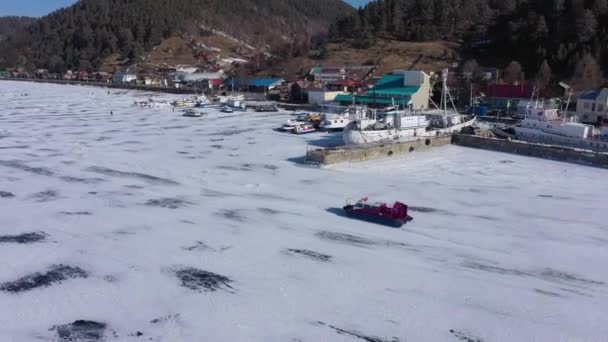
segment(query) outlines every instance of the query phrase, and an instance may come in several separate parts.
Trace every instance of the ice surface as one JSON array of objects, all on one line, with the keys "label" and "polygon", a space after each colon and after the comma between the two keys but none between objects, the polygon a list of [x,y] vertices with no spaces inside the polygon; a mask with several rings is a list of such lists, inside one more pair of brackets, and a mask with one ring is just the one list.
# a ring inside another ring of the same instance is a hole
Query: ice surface
[{"label": "ice surface", "polygon": [[[608,302],[608,275],[607,170],[451,146],[386,160],[322,168],[298,164],[308,147],[339,141],[339,135],[320,133],[298,136],[272,131],[290,117],[288,113],[220,113],[211,108],[204,118],[187,118],[169,109],[139,109],[131,103],[151,97],[170,101],[174,96],[95,88],[0,81],[0,282],[6,290],[50,274],[62,279],[20,291],[0,291],[0,341],[61,341],[65,340],[150,341],[605,341],[608,331],[605,319]],[[337,216],[345,200],[365,197],[389,202],[399,200],[411,205],[413,220],[399,230]]]}]

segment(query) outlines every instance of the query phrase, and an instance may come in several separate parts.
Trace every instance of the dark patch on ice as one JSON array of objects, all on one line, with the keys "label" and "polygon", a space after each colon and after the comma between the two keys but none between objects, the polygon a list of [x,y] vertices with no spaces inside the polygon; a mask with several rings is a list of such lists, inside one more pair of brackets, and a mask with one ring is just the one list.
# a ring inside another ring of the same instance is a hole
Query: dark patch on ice
[{"label": "dark patch on ice", "polygon": [[481,270],[483,271],[501,274],[507,275],[524,276],[528,276],[532,274],[521,270],[504,268],[496,266],[488,265],[472,261],[467,261],[463,263],[463,267],[464,266],[471,269]]},{"label": "dark patch on ice", "polygon": [[27,233],[16,235],[6,235],[0,236],[0,243],[9,243],[26,244],[38,242],[45,240],[48,235],[42,232],[30,232],[32,233]]},{"label": "dark patch on ice", "polygon": [[224,209],[217,212],[215,213],[218,215],[230,220],[238,222],[244,222],[247,220],[246,219],[243,213],[243,210],[235,209]]},{"label": "dark patch on ice", "polygon": [[88,274],[86,271],[78,267],[59,264],[61,265],[54,265],[44,272],[38,272],[25,276],[14,281],[4,283],[0,285],[0,291],[3,291],[13,293],[18,293],[27,291],[42,287],[47,287],[52,285],[61,283],[66,280],[80,278],[87,278]]},{"label": "dark patch on ice", "polygon": [[501,221],[501,219],[495,217],[482,215],[476,215],[473,217],[480,219],[488,221]]},{"label": "dark patch on ice", "polygon": [[561,294],[554,292],[535,288],[534,291],[540,294],[547,295],[545,296],[558,297],[563,297]]},{"label": "dark patch on ice", "polygon": [[190,251],[201,251],[210,250],[214,251],[213,248],[210,247],[204,243],[200,241],[197,241],[194,245],[185,247],[182,247],[183,250]]},{"label": "dark patch on ice", "polygon": [[15,149],[26,149],[30,147],[29,145],[19,145],[17,146],[0,146],[0,150]]},{"label": "dark patch on ice", "polygon": [[55,326],[50,329],[56,331],[60,341],[65,342],[88,342],[103,341],[105,338],[107,327],[105,323],[83,320],[77,320],[72,323]]},{"label": "dark patch on ice", "polygon": [[468,342],[483,342],[483,340],[481,339],[466,333],[459,331],[451,329],[450,328],[449,332],[461,341]]},{"label": "dark patch on ice", "polygon": [[203,191],[202,196],[207,197],[214,198],[218,198],[236,196],[233,194],[227,193],[209,189],[203,189]]},{"label": "dark patch on ice", "polygon": [[549,268],[544,269],[540,271],[526,271],[515,269],[483,264],[472,261],[467,261],[462,264],[468,268],[506,275],[521,276],[527,276],[536,278],[555,283],[574,285],[583,285],[602,286],[606,284],[602,281],[587,279],[577,275]]},{"label": "dark patch on ice", "polygon": [[176,276],[180,279],[182,286],[195,291],[202,292],[214,292],[218,290],[225,290],[229,292],[234,288],[229,284],[234,281],[225,276],[210,272],[190,267],[182,268],[175,271]]},{"label": "dark patch on ice", "polygon": [[269,215],[275,215],[283,213],[284,212],[275,209],[267,208],[258,208],[256,209],[262,213]]},{"label": "dark patch on ice", "polygon": [[251,129],[243,129],[239,130],[228,130],[216,133],[205,134],[208,136],[229,136],[238,135],[242,133],[251,132]]},{"label": "dark patch on ice", "polygon": [[259,168],[268,170],[273,171],[275,171],[279,169],[279,167],[275,165],[271,164],[259,164],[245,163],[241,165],[243,166],[241,167],[252,170],[255,169],[259,169]]},{"label": "dark patch on ice", "polygon": [[592,285],[599,286],[605,285],[605,282],[588,279],[569,273],[549,268],[547,268],[540,273],[540,276],[544,279],[551,281],[559,282],[576,283],[588,285]]},{"label": "dark patch on ice", "polygon": [[328,262],[332,260],[332,256],[312,251],[304,249],[287,249],[283,252],[288,255],[293,255],[302,256],[315,260],[324,262]]},{"label": "dark patch on ice", "polygon": [[332,329],[341,335],[345,335],[353,337],[369,342],[400,342],[399,338],[393,336],[390,340],[374,336],[370,336],[354,330],[349,330],[343,329],[321,321],[318,321],[317,324],[328,327]]},{"label": "dark patch on ice", "polygon": [[211,142],[220,142],[226,140],[222,138],[218,138],[216,139],[210,139]]},{"label": "dark patch on ice", "polygon": [[211,145],[210,147],[217,149],[222,149],[225,147],[222,145]]},{"label": "dark patch on ice", "polygon": [[54,190],[48,190],[37,193],[36,193],[30,196],[30,198],[34,199],[38,202],[47,202],[51,201],[56,200],[59,196],[58,192]]},{"label": "dark patch on ice", "polygon": [[82,211],[70,212],[65,211],[61,212],[62,215],[73,216],[88,216],[92,215],[92,213],[88,211]]},{"label": "dark patch on ice", "polygon": [[169,315],[157,318],[151,320],[150,323],[155,324],[164,323],[168,321],[176,321],[180,319],[182,315],[178,314],[173,314],[175,315]]},{"label": "dark patch on ice", "polygon": [[541,194],[537,196],[541,198],[557,199],[562,200],[567,200],[571,199],[570,197],[562,196],[557,196],[545,194]]},{"label": "dark patch on ice", "polygon": [[161,198],[159,199],[151,199],[145,202],[145,205],[154,207],[158,207],[172,209],[176,209],[187,206],[195,204],[195,203],[185,200],[178,198]]},{"label": "dark patch on ice", "polygon": [[93,184],[97,184],[105,181],[104,179],[98,178],[83,178],[68,176],[63,176],[59,178],[64,181],[72,183]]},{"label": "dark patch on ice", "polygon": [[165,127],[160,127],[165,130],[182,129],[190,127],[188,126],[167,126]]},{"label": "dark patch on ice", "polygon": [[156,184],[171,185],[179,185],[179,183],[173,180],[168,179],[150,175],[136,172],[126,172],[98,166],[93,166],[86,169],[86,171],[91,172],[102,174],[108,176],[128,178],[134,178],[143,180],[152,183]]},{"label": "dark patch on ice", "polygon": [[43,167],[35,167],[29,166],[18,160],[0,160],[0,166],[3,166],[12,168],[27,172],[33,173],[39,175],[48,176],[52,176],[55,174],[50,170]]},{"label": "dark patch on ice", "polygon": [[0,198],[14,198],[15,196],[12,192],[2,191],[0,191]]},{"label": "dark patch on ice", "polygon": [[112,139],[111,137],[101,136],[95,139],[95,140],[99,142],[106,141],[106,140],[110,140]]},{"label": "dark patch on ice", "polygon": [[412,206],[408,206],[408,210],[412,212],[427,213],[436,213],[448,215],[453,215],[452,213],[441,209],[438,209],[430,207]]},{"label": "dark patch on ice", "polygon": [[371,246],[377,244],[373,241],[362,237],[343,233],[332,232],[326,231],[321,231],[314,234],[319,238],[327,240],[340,242],[352,245],[359,246]]},{"label": "dark patch on ice", "polygon": [[131,189],[140,190],[145,188],[144,186],[136,185],[129,185],[125,186],[126,188]]},{"label": "dark patch on ice", "polygon": [[216,168],[220,170],[233,171],[242,171],[243,169],[233,166],[220,165],[216,167]]},{"label": "dark patch on ice", "polygon": [[514,161],[510,160],[501,160],[500,163],[503,164],[510,164],[515,163]]}]

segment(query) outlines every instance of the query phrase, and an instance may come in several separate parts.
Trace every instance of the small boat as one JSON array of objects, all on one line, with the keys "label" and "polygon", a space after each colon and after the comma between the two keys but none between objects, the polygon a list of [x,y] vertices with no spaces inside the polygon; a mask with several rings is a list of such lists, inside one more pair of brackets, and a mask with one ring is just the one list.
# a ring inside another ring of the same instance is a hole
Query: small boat
[{"label": "small boat", "polygon": [[355,204],[348,204],[342,208],[348,217],[398,228],[412,219],[408,214],[408,207],[407,205],[397,201],[390,207],[385,203],[369,204],[367,198],[363,198]]},{"label": "small boat", "polygon": [[203,113],[198,111],[196,111],[192,109],[187,109],[186,111],[185,109],[183,116],[186,117],[202,117],[203,115]]},{"label": "small boat", "polygon": [[221,112],[226,113],[232,113],[234,112],[233,108],[232,108],[228,106],[223,106],[220,110]]},{"label": "small boat", "polygon": [[294,132],[297,126],[299,126],[305,124],[310,123],[309,116],[311,115],[308,113],[300,113],[302,114],[298,115],[296,119],[294,120],[289,119],[285,124],[278,129],[278,130],[288,132]]},{"label": "small boat", "polygon": [[303,123],[298,125],[297,125],[292,132],[296,134],[303,134],[315,132],[317,129],[314,124],[310,123]]}]

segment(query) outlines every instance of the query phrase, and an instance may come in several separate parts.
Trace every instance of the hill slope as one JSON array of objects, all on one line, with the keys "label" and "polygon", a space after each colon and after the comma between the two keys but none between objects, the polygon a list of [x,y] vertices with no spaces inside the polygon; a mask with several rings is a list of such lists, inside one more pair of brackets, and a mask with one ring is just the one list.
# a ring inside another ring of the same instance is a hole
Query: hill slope
[{"label": "hill slope", "polygon": [[217,30],[244,41],[264,51],[272,52],[279,51],[287,45],[290,49],[308,44],[313,36],[327,29],[337,18],[355,10],[341,0],[212,0],[133,0],[129,1],[113,0],[82,0],[73,6],[53,13],[37,21],[26,29],[18,32],[0,46],[0,56],[6,64],[14,64],[16,60],[24,60],[37,66],[59,71],[68,68],[94,68],[100,65],[106,57],[118,54],[133,61],[147,51],[160,43],[162,39],[185,34],[198,35]]},{"label": "hill slope", "polygon": [[405,41],[425,41],[442,40],[463,42],[461,54],[502,67],[513,61],[519,61],[529,77],[535,75],[543,64],[548,65],[557,75],[564,76],[592,74],[601,75],[601,69],[608,71],[608,0],[529,0],[523,1],[505,0],[377,0],[349,16],[337,21],[331,30],[334,41],[347,42],[353,46],[364,49],[371,45],[379,38],[395,39]]},{"label": "hill slope", "polygon": [[35,18],[25,17],[8,16],[6,17],[0,17],[0,41],[4,40],[9,36],[31,24],[36,20]]}]

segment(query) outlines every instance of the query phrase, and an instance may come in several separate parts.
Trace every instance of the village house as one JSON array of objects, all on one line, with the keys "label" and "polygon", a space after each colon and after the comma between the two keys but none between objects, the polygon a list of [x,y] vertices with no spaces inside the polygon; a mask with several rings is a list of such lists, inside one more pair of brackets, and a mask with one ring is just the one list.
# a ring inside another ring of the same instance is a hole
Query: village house
[{"label": "village house", "polygon": [[261,92],[267,93],[276,88],[281,86],[286,80],[279,78],[238,78],[232,77],[225,80],[224,83],[227,89],[232,90],[232,89],[244,91]]},{"label": "village house", "polygon": [[576,112],[581,122],[586,123],[599,123],[603,119],[608,118],[608,87],[604,87],[599,89],[587,91],[579,95],[577,99]]}]

